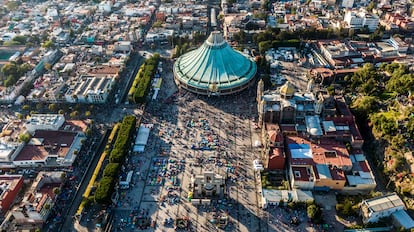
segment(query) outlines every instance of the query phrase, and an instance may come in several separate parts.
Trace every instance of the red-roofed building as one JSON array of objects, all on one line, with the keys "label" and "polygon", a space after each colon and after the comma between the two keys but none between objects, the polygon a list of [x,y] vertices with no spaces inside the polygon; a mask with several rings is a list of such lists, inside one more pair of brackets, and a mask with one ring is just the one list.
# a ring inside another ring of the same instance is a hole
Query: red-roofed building
[{"label": "red-roofed building", "polygon": [[352,167],[352,163],[345,145],[332,139],[326,138],[321,138],[318,144],[313,143],[306,138],[295,136],[287,136],[286,141],[288,148],[289,162],[290,166],[289,170],[289,174],[291,181],[292,188],[316,190],[326,190],[333,189],[340,190],[344,188],[346,182],[345,171],[350,171]]},{"label": "red-roofed building", "polygon": [[28,144],[25,145],[14,159],[13,164],[20,167],[48,166],[71,166],[75,159],[77,154],[80,150],[82,145],[81,141],[85,139],[83,132],[61,131],[57,131],[37,130],[32,137]]},{"label": "red-roofed building", "polygon": [[265,146],[265,153],[268,155],[264,159],[264,167],[271,170],[283,170],[285,166],[285,155],[283,149],[284,144],[283,141],[283,136],[278,124],[266,123],[264,128],[266,132],[262,134],[266,137],[263,139]]},{"label": "red-roofed building", "polygon": [[42,227],[44,223],[47,219],[56,201],[56,195],[54,192],[54,188],[61,188],[63,181],[62,176],[63,172],[40,172],[25,195],[19,206],[16,207],[9,211],[5,219],[1,225],[1,231],[11,231],[34,230]]},{"label": "red-roofed building", "polygon": [[269,156],[268,164],[267,168],[271,170],[283,170],[285,167],[285,163],[286,161],[284,153],[282,148],[272,148],[270,153]]},{"label": "red-roofed building", "polygon": [[1,213],[3,213],[7,211],[10,207],[16,198],[23,185],[23,180],[24,180],[22,175],[4,175],[0,176],[0,207]]}]

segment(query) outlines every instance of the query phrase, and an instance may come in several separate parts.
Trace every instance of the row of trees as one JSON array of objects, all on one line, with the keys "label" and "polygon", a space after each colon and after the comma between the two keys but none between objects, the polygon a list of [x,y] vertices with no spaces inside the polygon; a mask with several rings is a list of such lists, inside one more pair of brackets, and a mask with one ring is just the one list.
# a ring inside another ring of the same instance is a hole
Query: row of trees
[{"label": "row of trees", "polygon": [[140,68],[130,89],[128,95],[128,100],[131,102],[137,103],[141,103],[145,102],[149,89],[151,81],[151,80],[155,74],[158,64],[160,58],[159,54],[154,54],[153,56],[145,61]]},{"label": "row of trees", "polygon": [[104,152],[102,153],[97,165],[95,168],[94,172],[84,193],[82,201],[78,209],[78,213],[82,213],[84,209],[88,208],[95,200],[94,195],[91,196],[92,186],[95,186],[96,180],[101,172],[101,168],[104,163],[104,161],[109,153],[112,145],[119,129],[119,127],[120,123],[117,123],[113,128],[107,142]]},{"label": "row of trees", "polygon": [[108,203],[113,192],[120,169],[125,160],[125,156],[130,148],[131,139],[136,127],[136,117],[132,115],[124,117],[122,122],[116,139],[112,150],[109,157],[109,164],[107,164],[103,172],[103,176],[100,181],[95,193],[95,201],[99,203]]}]

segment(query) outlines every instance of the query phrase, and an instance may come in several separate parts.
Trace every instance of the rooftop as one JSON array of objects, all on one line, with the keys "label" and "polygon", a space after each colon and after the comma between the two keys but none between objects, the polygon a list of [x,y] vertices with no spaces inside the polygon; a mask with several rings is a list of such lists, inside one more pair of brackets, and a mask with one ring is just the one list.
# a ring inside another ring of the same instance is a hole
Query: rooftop
[{"label": "rooftop", "polygon": [[214,31],[200,47],[183,55],[177,59],[174,65],[174,75],[178,80],[191,88],[206,90],[210,90],[215,92],[226,89],[233,89],[244,85],[250,82],[256,74],[257,67],[254,61],[242,53],[231,48],[223,38],[220,32]]},{"label": "rooftop", "polygon": [[318,144],[313,143],[306,138],[304,138],[297,136],[286,136],[286,142],[288,146],[290,154],[291,163],[295,165],[302,165],[325,164],[330,165],[333,167],[341,168],[344,167],[351,167],[352,163],[348,152],[346,148],[343,144],[332,139],[324,138],[320,139]]},{"label": "rooftop", "polygon": [[63,121],[65,120],[63,115],[57,114],[33,114],[29,119],[27,122],[27,124],[40,125],[58,125],[63,119]]},{"label": "rooftop", "polygon": [[1,175],[0,178],[0,200],[4,199],[7,194],[11,191],[16,188],[21,179],[23,179],[23,176],[21,175]]},{"label": "rooftop", "polygon": [[371,199],[364,200],[364,204],[373,212],[379,212],[388,210],[393,208],[404,207],[406,207],[404,203],[396,193],[392,194],[375,198]]},{"label": "rooftop", "polygon": [[[37,130],[32,138],[38,141],[42,141],[40,145],[32,145],[28,144],[24,146],[20,153],[16,156],[15,161],[32,160],[45,160],[48,155],[56,155],[59,157],[64,157],[68,151],[78,132],[54,131]],[[38,144],[37,142],[33,144]]]}]

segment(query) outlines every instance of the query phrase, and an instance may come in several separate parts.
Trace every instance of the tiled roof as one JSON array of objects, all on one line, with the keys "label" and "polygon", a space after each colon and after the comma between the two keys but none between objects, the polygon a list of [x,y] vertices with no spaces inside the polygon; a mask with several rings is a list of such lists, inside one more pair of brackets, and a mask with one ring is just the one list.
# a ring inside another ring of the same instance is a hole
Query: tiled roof
[{"label": "tiled roof", "polygon": [[16,161],[33,160],[45,160],[49,154],[53,154],[63,158],[67,153],[73,141],[77,134],[76,132],[54,131],[38,130],[32,138],[42,138],[44,142],[40,145],[26,145],[19,153],[14,160]]}]

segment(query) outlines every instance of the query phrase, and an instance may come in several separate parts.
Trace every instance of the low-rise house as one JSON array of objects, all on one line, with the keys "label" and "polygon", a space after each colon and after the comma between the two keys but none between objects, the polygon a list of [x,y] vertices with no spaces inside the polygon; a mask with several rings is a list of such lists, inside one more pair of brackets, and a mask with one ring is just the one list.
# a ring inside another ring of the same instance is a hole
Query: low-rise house
[{"label": "low-rise house", "polygon": [[29,231],[41,228],[46,221],[55,203],[57,195],[57,189],[61,188],[63,181],[63,172],[40,172],[27,192],[20,204],[8,212],[5,219],[0,226],[2,231],[22,231],[29,230]]},{"label": "low-rise house", "polygon": [[405,210],[405,204],[395,192],[393,194],[365,200],[362,201],[361,206],[361,210],[360,212],[362,216],[364,224],[369,223],[374,223],[378,221],[378,220],[382,218],[391,216],[394,212]]},{"label": "low-rise house", "polygon": [[262,189],[262,205],[261,205],[264,209],[268,207],[269,206],[279,206],[281,203],[285,205],[289,202],[302,203],[312,202],[314,200],[313,195],[311,191],[305,191],[296,189],[292,190],[282,190],[266,189]]}]

